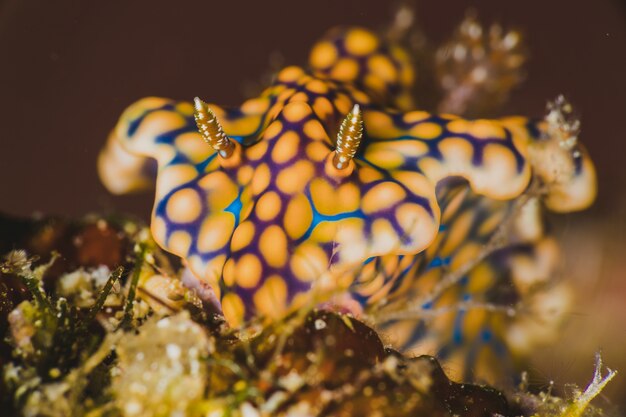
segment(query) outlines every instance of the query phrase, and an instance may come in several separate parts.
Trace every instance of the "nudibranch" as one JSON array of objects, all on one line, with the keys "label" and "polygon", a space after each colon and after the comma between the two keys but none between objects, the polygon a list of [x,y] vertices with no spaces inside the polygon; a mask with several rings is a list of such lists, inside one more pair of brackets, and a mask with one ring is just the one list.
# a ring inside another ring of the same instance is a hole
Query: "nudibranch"
[{"label": "nudibranch", "polygon": [[[151,229],[157,244],[183,259],[197,278],[210,284],[219,296],[225,318],[233,327],[254,316],[278,317],[307,303],[334,302],[378,315],[390,330],[398,329],[396,341],[407,349],[418,342],[451,356],[455,346],[465,346],[464,355],[478,355],[478,345],[493,341],[501,351],[510,341],[522,349],[529,337],[514,327],[503,329],[503,319],[488,308],[470,309],[472,303],[513,302],[546,280],[555,264],[556,244],[542,231],[541,206],[560,213],[582,209],[593,201],[595,194],[595,170],[570,125],[559,119],[569,111],[563,102],[556,103],[553,118],[534,120],[522,117],[468,120],[449,114],[432,114],[414,109],[410,92],[415,74],[407,51],[362,28],[333,30],[311,50],[309,69],[291,66],[279,71],[273,84],[258,97],[247,100],[238,108],[226,108],[197,99],[193,103],[146,97],[125,110],[100,156],[99,169],[104,184],[115,194],[144,189],[152,183],[149,160],[157,160],[156,192]],[[530,197],[510,222],[510,241],[481,256],[481,251],[497,237],[502,224],[524,194]],[[437,315],[426,329],[401,311],[437,311],[438,306],[450,305],[452,299],[461,304]],[[533,300],[547,310],[545,300]]]}]

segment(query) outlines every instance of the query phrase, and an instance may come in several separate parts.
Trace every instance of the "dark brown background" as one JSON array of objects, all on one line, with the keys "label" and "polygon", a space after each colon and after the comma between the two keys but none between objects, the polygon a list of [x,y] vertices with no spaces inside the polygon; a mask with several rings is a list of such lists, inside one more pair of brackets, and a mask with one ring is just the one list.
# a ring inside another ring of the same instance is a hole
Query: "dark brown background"
[{"label": "dark brown background", "polygon": [[[134,100],[151,94],[187,100],[196,95],[224,104],[237,104],[244,98],[241,93],[244,82],[255,82],[268,67],[271,53],[280,52],[287,63],[304,64],[311,44],[328,28],[338,24],[361,24],[375,29],[389,22],[392,2],[364,0],[272,1],[197,1],[135,0],[129,1],[5,0],[0,10],[0,175],[2,187],[0,210],[23,214],[38,210],[48,213],[76,214],[113,207],[145,215],[151,206],[148,197],[111,198],[98,182],[94,162],[98,149],[122,110]],[[525,29],[532,54],[527,83],[513,95],[508,111],[531,115],[542,115],[546,100],[565,92],[583,116],[584,139],[600,169],[601,198],[597,210],[610,211],[626,185],[626,170],[621,160],[626,153],[626,11],[617,0],[456,1],[424,1],[418,6],[419,20],[427,35],[435,42],[445,39],[470,6],[476,7],[483,22],[496,20]]]},{"label": "dark brown background", "polygon": [[[366,0],[270,1],[218,1],[117,0],[104,1],[4,0],[0,7],[0,211],[23,215],[36,212],[76,215],[90,211],[119,209],[147,218],[152,204],[150,195],[112,197],[98,182],[95,167],[96,154],[121,111],[134,100],[151,94],[187,100],[196,95],[224,104],[236,104],[243,100],[242,86],[255,82],[270,65],[270,55],[280,51],[286,63],[304,64],[311,44],[327,29],[338,24],[361,24],[376,29],[388,23],[392,11],[391,2]],[[527,83],[514,93],[507,112],[541,116],[546,100],[565,92],[583,116],[583,142],[588,146],[599,170],[600,198],[594,208],[585,214],[566,215],[558,222],[557,234],[565,244],[572,260],[563,265],[583,290],[567,333],[560,342],[539,352],[537,372],[559,383],[571,381],[583,384],[591,372],[593,351],[603,346],[607,362],[626,370],[623,348],[626,337],[626,312],[623,300],[626,296],[624,246],[626,189],[626,7],[617,0],[424,1],[418,5],[419,22],[433,43],[445,40],[470,6],[476,7],[483,22],[499,21],[525,29],[532,55]],[[617,401],[622,380],[606,391]]]}]

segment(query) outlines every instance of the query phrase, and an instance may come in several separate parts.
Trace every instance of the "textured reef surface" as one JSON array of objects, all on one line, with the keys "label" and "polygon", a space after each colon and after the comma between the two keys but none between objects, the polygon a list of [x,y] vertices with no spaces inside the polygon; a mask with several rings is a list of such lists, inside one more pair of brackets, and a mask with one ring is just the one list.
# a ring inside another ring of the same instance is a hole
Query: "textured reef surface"
[{"label": "textured reef surface", "polygon": [[[327,310],[303,310],[268,324],[256,322],[237,332],[227,325],[205,292],[187,288],[175,272],[180,266],[150,240],[147,229],[127,219],[90,217],[70,222],[58,219],[22,220],[1,217],[0,223],[4,231],[1,250],[7,252],[0,266],[0,329],[4,336],[0,349],[2,372],[0,398],[3,415],[48,416],[316,416],[418,416],[519,416],[560,416],[601,415],[600,411],[587,405],[614,373],[602,376],[600,362],[591,386],[565,399],[546,392],[531,392],[525,385],[501,391],[482,385],[452,382],[434,356],[405,356],[384,342],[373,328],[349,314]],[[15,245],[24,249],[9,251]]]},{"label": "textured reef surface", "polygon": [[383,34],[353,27],[333,29],[312,47],[308,67],[284,67],[264,91],[235,108],[152,97],[139,100],[124,112],[98,158],[98,169],[104,185],[115,194],[154,189],[155,200],[150,227],[124,217],[24,220],[1,217],[0,325],[1,407],[26,416],[316,416],[577,416],[602,414],[588,404],[616,373],[604,373],[598,356],[594,378],[588,388],[563,395],[530,387],[522,371],[535,346],[555,339],[572,297],[567,281],[558,279],[559,249],[544,220],[545,212],[563,213],[587,208],[596,196],[594,165],[579,140],[580,125],[570,104],[561,96],[548,103],[546,116],[534,118],[515,116],[486,119],[522,80],[526,51],[519,33],[494,25],[486,30],[470,15],[449,41],[430,56],[439,95],[433,112],[418,110],[420,65],[428,56],[402,9],[396,22]]}]

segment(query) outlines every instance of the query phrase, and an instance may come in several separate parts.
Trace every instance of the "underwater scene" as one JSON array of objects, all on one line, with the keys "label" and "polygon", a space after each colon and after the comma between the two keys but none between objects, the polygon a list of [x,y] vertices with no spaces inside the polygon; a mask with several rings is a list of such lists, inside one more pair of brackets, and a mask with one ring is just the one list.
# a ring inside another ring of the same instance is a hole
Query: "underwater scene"
[{"label": "underwater scene", "polygon": [[615,0],[584,2],[404,1],[215,2],[211,1],[59,2],[9,0],[0,6],[0,79],[4,80],[0,141],[0,416],[166,417],[365,416],[620,416],[626,406],[626,306],[625,270],[626,144],[622,127],[626,102],[626,5]]}]

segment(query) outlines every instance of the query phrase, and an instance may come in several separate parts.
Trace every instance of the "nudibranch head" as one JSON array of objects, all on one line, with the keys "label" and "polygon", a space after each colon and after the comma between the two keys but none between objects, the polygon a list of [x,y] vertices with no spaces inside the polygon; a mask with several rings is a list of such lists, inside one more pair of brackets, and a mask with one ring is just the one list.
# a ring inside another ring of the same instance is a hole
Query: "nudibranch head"
[{"label": "nudibranch head", "polygon": [[[143,99],[129,108],[122,116],[101,159],[101,174],[112,188],[125,191],[146,181],[124,181],[105,161],[116,161],[119,148],[135,155],[124,170],[144,179],[144,157],[157,159],[156,195],[151,227],[155,239],[162,247],[184,259],[197,278],[209,282],[219,295],[225,317],[234,326],[255,315],[276,317],[302,304],[320,302],[336,296],[364,308],[422,293],[420,276],[455,255],[464,241],[470,245],[459,259],[465,259],[488,240],[513,199],[525,193],[535,169],[538,178],[547,178],[537,157],[531,157],[534,148],[551,134],[550,124],[517,117],[498,120],[467,120],[454,116],[407,110],[413,74],[406,52],[363,29],[348,29],[333,33],[313,48],[310,71],[290,66],[279,73],[274,84],[256,98],[246,101],[240,108],[228,109],[196,99],[194,104],[155,98]],[[568,157],[582,161],[548,198],[550,207],[569,209],[585,205],[593,193],[593,170],[584,151]],[[453,185],[460,178],[476,198],[474,211],[451,197],[460,193]],[[473,225],[470,215],[455,215],[467,211],[488,226]],[[566,202],[575,196],[577,204]]]},{"label": "nudibranch head", "polygon": [[[359,108],[348,116],[338,144],[331,140],[312,107],[304,100],[285,103],[274,119],[263,131],[259,140],[249,145],[241,144],[240,162],[236,165],[224,165],[211,147],[207,157],[194,164],[168,164],[159,170],[158,199],[155,207],[152,230],[156,240],[169,250],[186,259],[194,272],[220,290],[225,316],[233,323],[238,323],[246,316],[260,313],[273,315],[282,313],[299,294],[324,293],[347,288],[355,269],[369,259],[377,256],[419,252],[431,242],[437,231],[439,214],[433,190],[422,175],[378,170],[359,160],[352,161],[361,133]],[[343,166],[328,168],[328,160],[334,161],[338,155],[342,163],[351,163],[355,166],[351,172]],[[406,186],[407,176],[411,176],[413,184]],[[229,136],[228,124],[224,122],[224,131]]]}]

